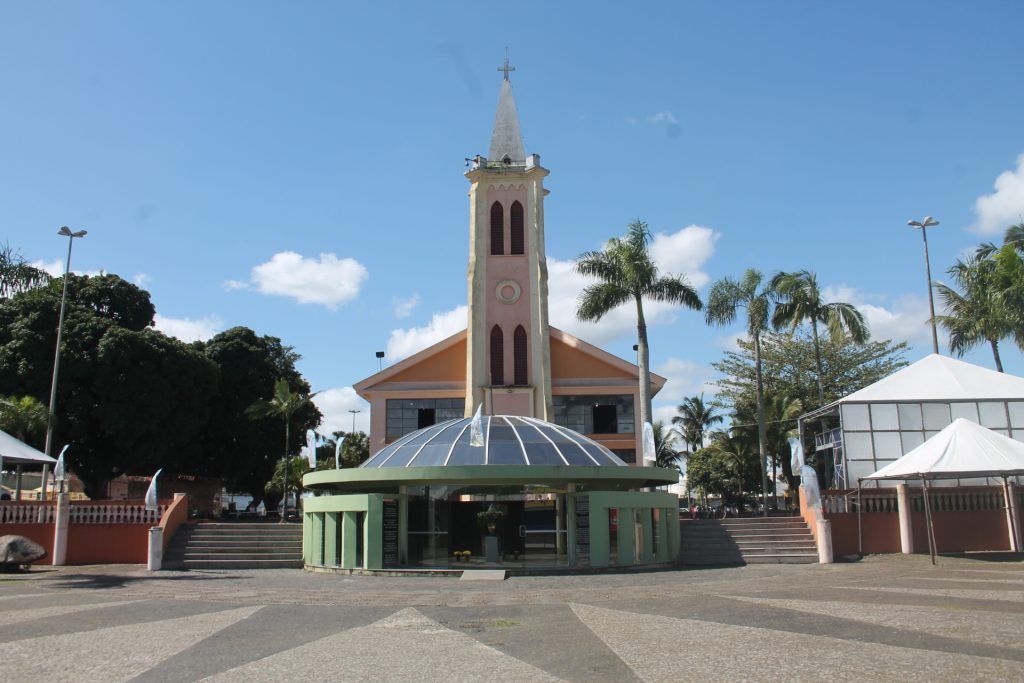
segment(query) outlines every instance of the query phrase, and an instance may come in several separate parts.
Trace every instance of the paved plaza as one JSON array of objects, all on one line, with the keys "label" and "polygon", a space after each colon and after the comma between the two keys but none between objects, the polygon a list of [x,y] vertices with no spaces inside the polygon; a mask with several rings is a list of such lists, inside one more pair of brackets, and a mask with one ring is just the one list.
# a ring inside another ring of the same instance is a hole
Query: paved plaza
[{"label": "paved plaza", "polygon": [[850,564],[771,566],[598,575],[515,577],[502,581],[425,577],[388,577],[309,574],[300,570],[149,572],[134,566],[38,568],[28,575],[0,575],[0,664],[3,680],[99,682],[244,681],[770,681],[793,680],[884,681],[1023,680],[1024,671],[1024,563],[941,557],[936,568],[925,557],[881,556]]}]

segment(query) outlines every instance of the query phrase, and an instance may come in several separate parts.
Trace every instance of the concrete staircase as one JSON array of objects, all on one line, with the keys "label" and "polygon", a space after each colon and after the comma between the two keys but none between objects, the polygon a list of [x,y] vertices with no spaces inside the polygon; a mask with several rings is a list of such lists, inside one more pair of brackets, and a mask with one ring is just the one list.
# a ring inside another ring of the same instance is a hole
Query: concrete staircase
[{"label": "concrete staircase", "polygon": [[163,567],[167,569],[252,569],[275,568],[302,568],[302,525],[291,523],[242,523],[236,522],[214,523],[201,522],[181,526],[165,552]]},{"label": "concrete staircase", "polygon": [[680,558],[684,565],[720,565],[817,563],[818,559],[816,547],[810,531],[803,519],[798,517],[753,517],[743,518],[681,520],[681,551]]}]

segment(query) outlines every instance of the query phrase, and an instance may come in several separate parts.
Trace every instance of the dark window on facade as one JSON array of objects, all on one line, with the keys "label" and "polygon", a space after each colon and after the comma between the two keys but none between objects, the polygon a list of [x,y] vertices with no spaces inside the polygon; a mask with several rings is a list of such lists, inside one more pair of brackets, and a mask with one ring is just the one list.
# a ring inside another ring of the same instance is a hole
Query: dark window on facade
[{"label": "dark window on facade", "polygon": [[618,433],[617,412],[615,405],[595,405],[593,408],[593,433],[598,434],[611,434]]},{"label": "dark window on facade", "polygon": [[523,205],[518,201],[514,201],[510,208],[510,242],[511,254],[524,254],[525,241],[524,232],[524,224]]},{"label": "dark window on facade", "polygon": [[435,414],[435,408],[419,408],[417,415],[417,428],[420,429],[431,426],[436,423]]},{"label": "dark window on facade", "polygon": [[518,386],[524,386],[528,384],[527,361],[527,337],[525,329],[521,325],[516,327],[514,334],[514,383]]},{"label": "dark window on facade", "polygon": [[631,394],[623,395],[553,395],[554,423],[584,434],[594,434],[607,433],[630,434],[634,433],[634,400]]},{"label": "dark window on facade", "polygon": [[504,255],[504,227],[503,206],[498,202],[493,202],[490,213],[490,230],[491,248],[490,253],[493,255]]},{"label": "dark window on facade", "polygon": [[490,348],[491,384],[498,386],[504,385],[504,365],[503,334],[501,328],[497,325],[492,328],[491,335]]},{"label": "dark window on facade", "polygon": [[464,416],[465,402],[463,398],[450,398],[446,399],[387,399],[386,404],[386,438],[390,441],[409,433],[436,423],[452,419],[458,419]]}]

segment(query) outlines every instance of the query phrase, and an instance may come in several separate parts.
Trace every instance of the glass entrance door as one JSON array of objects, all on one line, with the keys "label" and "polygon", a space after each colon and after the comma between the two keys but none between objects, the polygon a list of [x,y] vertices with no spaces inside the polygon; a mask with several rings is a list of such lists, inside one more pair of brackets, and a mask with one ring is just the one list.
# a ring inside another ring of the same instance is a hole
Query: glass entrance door
[{"label": "glass entrance door", "polygon": [[565,495],[560,493],[537,495],[527,495],[524,503],[522,523],[518,529],[523,555],[523,567],[549,567],[566,566],[568,561],[566,544],[567,536],[565,521]]}]

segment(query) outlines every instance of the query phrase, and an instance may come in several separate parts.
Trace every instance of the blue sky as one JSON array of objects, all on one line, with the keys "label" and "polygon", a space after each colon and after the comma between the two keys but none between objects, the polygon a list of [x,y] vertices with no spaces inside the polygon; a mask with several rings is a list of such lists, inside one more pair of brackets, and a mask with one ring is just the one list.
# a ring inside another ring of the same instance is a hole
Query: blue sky
[{"label": "blue sky", "polygon": [[[658,233],[654,253],[665,271],[685,272],[704,295],[713,280],[754,266],[765,272],[811,268],[833,297],[863,306],[877,336],[909,340],[913,361],[930,351],[921,238],[905,221],[932,213],[942,224],[929,233],[934,277],[939,280],[958,256],[1024,218],[1024,53],[1019,49],[1024,3],[740,2],[636,3],[605,11],[590,3],[423,3],[201,2],[7,3],[0,11],[0,236],[32,261],[55,267],[67,246],[54,232],[61,224],[90,231],[75,247],[74,270],[116,272],[150,290],[164,330],[190,339],[241,324],[294,345],[332,429],[351,426],[349,408],[361,408],[357,428],[369,417],[349,386],[378,369],[374,351],[387,350],[389,363],[462,327],[469,218],[463,158],[486,153],[501,77],[497,70],[508,44],[525,145],[549,169],[546,226],[552,281],[552,323],[629,359],[636,330],[626,310],[593,327],[572,320],[572,303],[581,284],[568,263],[641,217]],[[710,367],[740,330],[708,329],[699,313],[653,307],[652,367],[671,379],[656,405],[660,415],[716,377]],[[1006,370],[1024,375],[1023,354],[1004,344]],[[992,368],[991,354],[982,348],[967,359]]]}]

